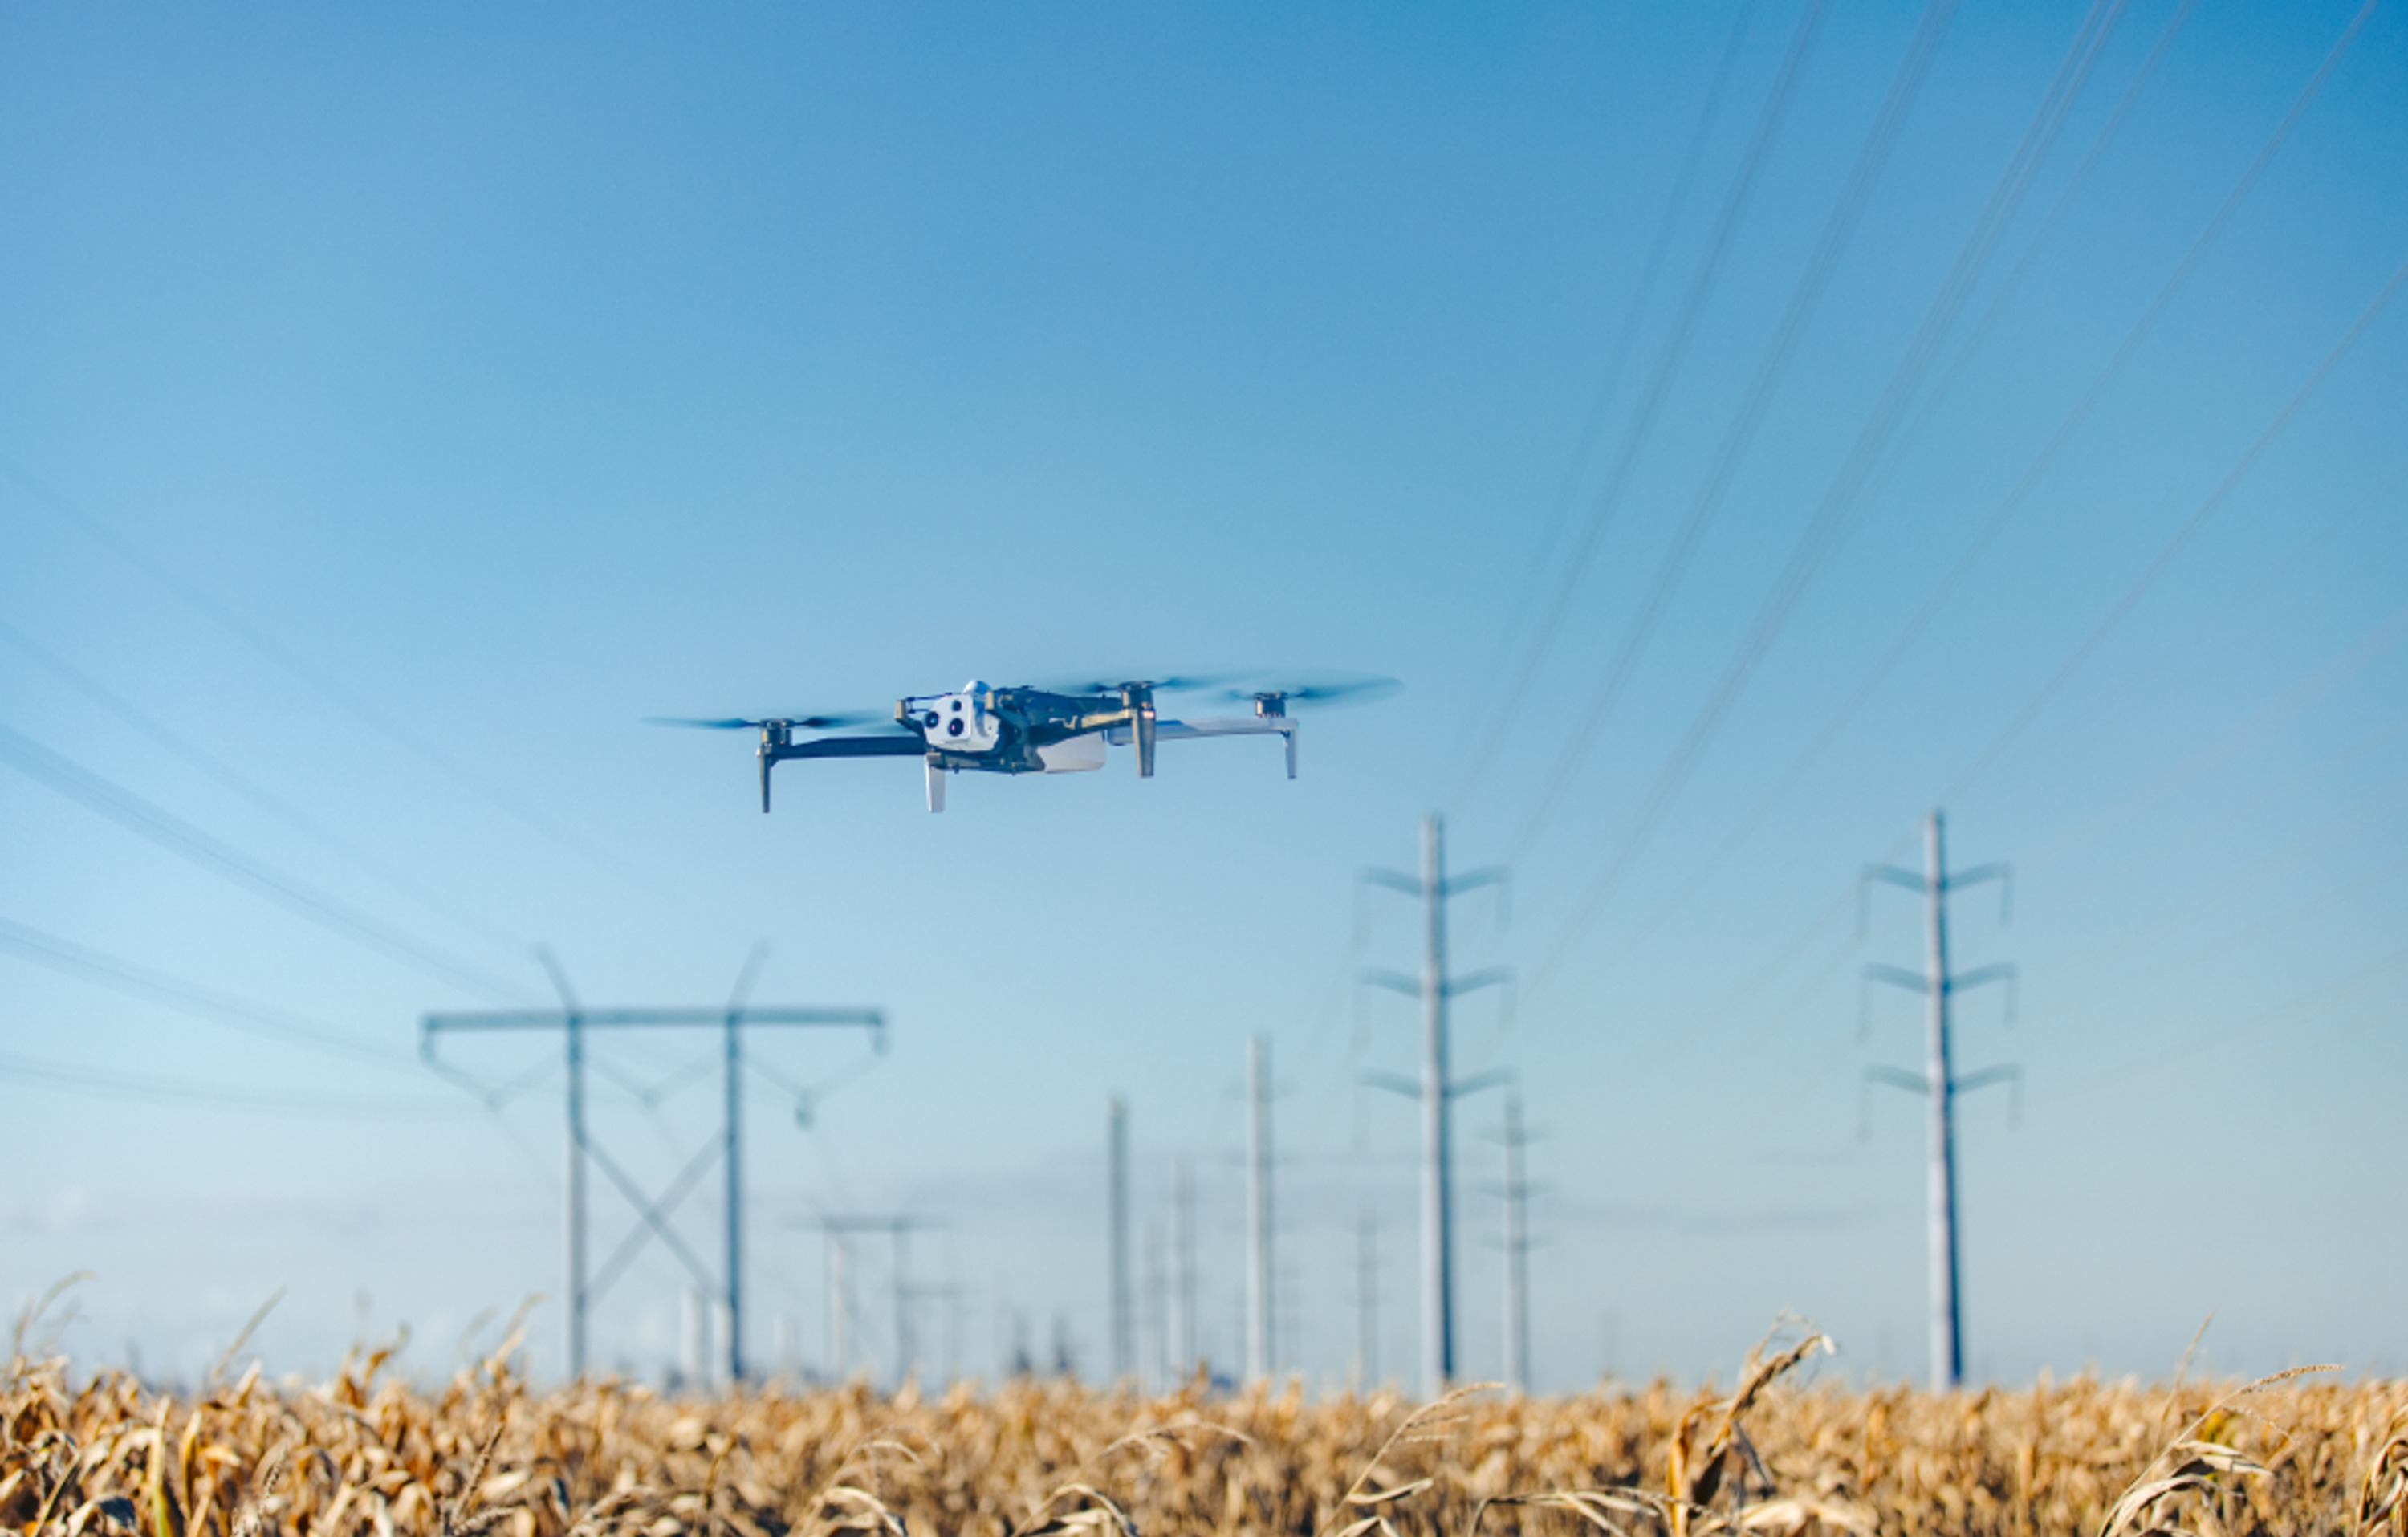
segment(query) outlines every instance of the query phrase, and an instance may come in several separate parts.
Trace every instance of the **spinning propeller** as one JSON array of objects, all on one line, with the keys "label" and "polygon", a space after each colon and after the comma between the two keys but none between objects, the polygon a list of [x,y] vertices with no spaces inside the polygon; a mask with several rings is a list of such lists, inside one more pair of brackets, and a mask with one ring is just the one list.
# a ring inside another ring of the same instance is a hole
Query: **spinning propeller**
[{"label": "spinning propeller", "polygon": [[887,719],[879,713],[863,711],[846,711],[789,718],[747,719],[743,718],[707,719],[672,717],[646,717],[645,724],[695,728],[727,730],[781,728],[788,730],[827,730],[875,723]]},{"label": "spinning propeller", "polygon": [[1326,674],[1305,681],[1279,679],[1265,686],[1251,689],[1240,687],[1227,690],[1223,697],[1232,701],[1253,703],[1257,715],[1275,716],[1286,714],[1291,707],[1302,705],[1317,708],[1368,704],[1393,695],[1402,686],[1396,679],[1378,674]]},{"label": "spinning propeller", "polygon": [[1149,693],[1184,693],[1204,691],[1233,682],[1247,675],[1240,673],[1205,674],[1168,676],[1158,679],[1128,678],[1098,679],[1091,675],[1074,679],[1054,679],[1038,686],[1047,692],[1078,696],[1120,695],[1129,690],[1140,690]]}]

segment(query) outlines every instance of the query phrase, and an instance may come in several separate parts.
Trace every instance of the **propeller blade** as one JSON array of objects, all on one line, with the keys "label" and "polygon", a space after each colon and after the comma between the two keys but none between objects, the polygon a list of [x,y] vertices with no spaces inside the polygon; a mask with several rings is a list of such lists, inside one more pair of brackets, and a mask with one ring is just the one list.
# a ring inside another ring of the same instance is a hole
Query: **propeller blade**
[{"label": "propeller blade", "polygon": [[1302,705],[1320,708],[1368,704],[1390,697],[1403,687],[1395,678],[1373,674],[1324,674],[1306,678],[1276,678],[1256,687],[1229,689],[1224,697],[1231,700],[1256,703],[1275,701],[1287,708]]},{"label": "propeller blade", "polygon": [[1219,672],[1208,674],[1172,675],[1155,679],[1134,676],[1105,678],[1090,676],[1069,679],[1056,679],[1034,685],[1044,692],[1078,696],[1118,695],[1125,687],[1144,687],[1157,694],[1200,692],[1226,685],[1247,675],[1240,672]]},{"label": "propeller blade", "polygon": [[895,724],[891,713],[862,711],[845,711],[789,719],[785,724],[796,729],[824,730],[883,722],[890,725]]},{"label": "propeller blade", "polygon": [[785,718],[718,718],[645,717],[645,724],[695,728],[724,730],[756,729],[766,726],[781,725],[792,729],[810,730],[827,730],[884,721],[891,723],[891,717],[871,711],[846,711]]}]

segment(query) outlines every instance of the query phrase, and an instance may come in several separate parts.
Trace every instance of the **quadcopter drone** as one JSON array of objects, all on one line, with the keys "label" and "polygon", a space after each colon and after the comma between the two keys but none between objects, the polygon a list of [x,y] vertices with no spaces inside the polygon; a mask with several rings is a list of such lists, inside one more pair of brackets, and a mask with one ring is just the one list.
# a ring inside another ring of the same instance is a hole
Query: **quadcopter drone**
[{"label": "quadcopter drone", "polygon": [[1082,772],[1104,768],[1108,746],[1135,746],[1139,776],[1153,777],[1157,741],[1273,734],[1284,741],[1287,775],[1296,778],[1297,725],[1290,707],[1369,702],[1399,687],[1391,678],[1354,676],[1340,679],[1221,691],[1225,700],[1251,702],[1250,714],[1176,720],[1158,715],[1155,695],[1221,689],[1230,679],[1171,678],[1153,681],[1083,682],[1050,687],[996,687],[974,679],[953,693],[905,697],[896,702],[892,722],[867,735],[813,735],[878,721],[873,713],[849,712],[763,719],[652,718],[651,724],[727,730],[757,729],[762,811],[770,811],[771,769],[780,762],[800,759],[920,756],[924,761],[928,810],[944,810],[946,774],[968,771],[1010,774]]}]

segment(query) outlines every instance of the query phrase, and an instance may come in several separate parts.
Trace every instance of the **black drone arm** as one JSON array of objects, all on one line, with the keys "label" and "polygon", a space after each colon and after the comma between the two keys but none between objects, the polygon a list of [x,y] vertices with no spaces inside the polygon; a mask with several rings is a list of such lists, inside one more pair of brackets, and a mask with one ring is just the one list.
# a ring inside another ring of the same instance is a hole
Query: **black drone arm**
[{"label": "black drone arm", "polygon": [[799,743],[765,741],[757,751],[760,768],[763,812],[770,811],[770,783],[772,767],[778,762],[792,759],[921,756],[927,751],[924,742],[915,736],[888,735],[869,737],[833,737]]}]

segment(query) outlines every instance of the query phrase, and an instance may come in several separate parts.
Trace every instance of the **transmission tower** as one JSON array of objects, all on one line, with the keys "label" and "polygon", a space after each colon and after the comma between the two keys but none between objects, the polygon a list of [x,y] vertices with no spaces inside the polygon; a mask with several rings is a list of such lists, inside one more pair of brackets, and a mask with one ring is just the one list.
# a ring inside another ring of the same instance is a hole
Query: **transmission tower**
[{"label": "transmission tower", "polygon": [[1132,1295],[1130,1269],[1127,1114],[1125,1100],[1116,1094],[1109,1099],[1108,1115],[1111,1332],[1111,1374],[1115,1384],[1127,1378],[1135,1368]]},{"label": "transmission tower", "polygon": [[883,1234],[889,1240],[891,1263],[888,1277],[888,1299],[894,1346],[893,1386],[898,1389],[910,1379],[917,1352],[913,1317],[916,1303],[932,1296],[948,1295],[946,1288],[916,1286],[910,1280],[910,1235],[940,1226],[939,1220],[904,1214],[850,1214],[810,1218],[795,1225],[822,1233],[827,1247],[828,1328],[826,1375],[838,1384],[850,1364],[853,1309],[852,1277],[853,1234]]},{"label": "transmission tower", "polygon": [[1506,1089],[1503,1127],[1494,1138],[1503,1149],[1503,1183],[1498,1188],[1503,1204],[1503,1271],[1502,1340],[1507,1385],[1517,1391],[1527,1392],[1530,1382],[1529,1318],[1527,1257],[1533,1243],[1527,1229],[1527,1199],[1533,1188],[1526,1176],[1526,1154],[1529,1135],[1523,1123],[1521,1096],[1517,1087]]},{"label": "transmission tower", "polygon": [[1988,881],[2002,882],[2002,918],[2013,876],[2010,866],[1997,862],[1950,873],[1945,863],[1943,813],[1935,810],[1925,819],[1925,866],[1921,873],[1890,866],[1867,866],[1862,889],[1878,880],[1921,894],[1926,901],[1926,969],[1920,974],[1889,966],[1869,965],[1865,977],[1922,994],[1927,998],[1925,1070],[1919,1075],[1878,1066],[1866,1069],[1865,1081],[1924,1094],[1928,1107],[1928,1202],[1929,1378],[1933,1391],[1955,1390],[1962,1377],[1960,1255],[1954,1103],[1958,1095],[2002,1081],[2021,1086],[2021,1068],[2000,1065],[1960,1077],[1953,1070],[1952,1000],[1956,992],[1992,982],[2013,982],[2015,972],[2012,964],[1995,964],[1959,974],[1950,970],[1946,899],[1952,892]]},{"label": "transmission tower", "polygon": [[1173,1271],[1171,1297],[1170,1345],[1176,1380],[1182,1382],[1195,1374],[1198,1366],[1197,1333],[1197,1271],[1195,1235],[1195,1207],[1192,1166],[1185,1155],[1175,1159],[1173,1171],[1172,1256]]},{"label": "transmission tower", "polygon": [[[758,947],[748,958],[727,1003],[722,1008],[585,1008],[550,951],[538,951],[562,999],[560,1009],[427,1013],[422,1017],[421,1056],[427,1065],[494,1102],[496,1097],[439,1059],[437,1041],[446,1034],[558,1029],[563,1032],[566,1063],[565,1356],[572,1381],[585,1371],[588,1312],[654,1237],[685,1267],[695,1286],[727,1308],[725,1364],[730,1382],[743,1381],[743,1228],[741,1109],[742,1032],[746,1027],[834,1027],[867,1028],[876,1053],[885,1052],[885,1016],[878,1008],[750,1008],[745,1001],[765,954]],[[649,1195],[590,1134],[585,1113],[586,1032],[598,1029],[714,1027],[723,1031],[724,1114],[720,1133],[702,1147],[657,1198]],[[718,1279],[668,1222],[714,1160],[723,1162],[725,1183],[723,1266]],[[595,1273],[588,1274],[588,1165],[599,1169],[638,1215],[638,1221]],[[781,1084],[797,1096],[797,1117],[807,1119],[816,1091]]]},{"label": "transmission tower", "polygon": [[1423,904],[1423,958],[1418,978],[1373,968],[1363,972],[1361,981],[1420,999],[1423,1022],[1423,1062],[1419,1082],[1384,1074],[1367,1075],[1363,1082],[1420,1101],[1423,1146],[1421,1180],[1421,1330],[1423,1395],[1433,1399],[1442,1395],[1455,1375],[1454,1319],[1454,1210],[1451,1158],[1451,1104],[1455,1098],[1506,1082],[1503,1073],[1483,1073],[1458,1083],[1451,1077],[1449,1064],[1449,1003],[1454,997],[1510,980],[1504,969],[1490,969],[1457,979],[1448,976],[1446,914],[1449,898],[1507,879],[1502,868],[1485,869],[1453,877],[1445,873],[1442,820],[1434,813],[1422,821],[1419,877],[1376,868],[1363,870],[1359,879],[1420,898]]},{"label": "transmission tower", "polygon": [[1354,1386],[1367,1393],[1376,1387],[1379,1378],[1378,1324],[1377,1209],[1367,1200],[1359,1211],[1356,1240],[1356,1316],[1357,1333],[1354,1368]]},{"label": "transmission tower", "polygon": [[1248,1382],[1266,1383],[1274,1372],[1274,1288],[1271,1092],[1268,1038],[1258,1033],[1249,1038],[1247,1060],[1248,1127],[1247,1182],[1246,1373]]}]

